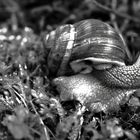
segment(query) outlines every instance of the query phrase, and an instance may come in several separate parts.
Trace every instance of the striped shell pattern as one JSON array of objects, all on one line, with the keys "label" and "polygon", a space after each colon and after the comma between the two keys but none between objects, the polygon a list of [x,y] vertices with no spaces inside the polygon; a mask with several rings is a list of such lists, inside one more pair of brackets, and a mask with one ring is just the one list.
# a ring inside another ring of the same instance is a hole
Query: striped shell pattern
[{"label": "striped shell pattern", "polygon": [[66,74],[69,68],[78,65],[78,63],[84,62],[88,62],[92,67],[100,65],[106,65],[106,67],[114,65],[122,66],[126,64],[124,62],[126,55],[124,48],[124,43],[121,37],[120,36],[110,25],[99,20],[91,19],[87,19],[89,20],[84,20],[76,23],[72,25],[73,24],[68,24],[60,26],[54,31],[53,31],[48,35],[46,37],[47,46],[50,50],[48,57],[47,64],[48,62],[48,68],[51,74],[59,76],[64,75]]}]

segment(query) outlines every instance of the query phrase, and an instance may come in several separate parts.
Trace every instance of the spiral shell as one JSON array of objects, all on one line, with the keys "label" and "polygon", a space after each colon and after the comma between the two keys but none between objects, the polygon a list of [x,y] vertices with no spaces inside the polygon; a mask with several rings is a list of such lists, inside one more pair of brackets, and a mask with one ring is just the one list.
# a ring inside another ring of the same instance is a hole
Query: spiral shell
[{"label": "spiral shell", "polygon": [[50,50],[48,57],[47,64],[48,62],[48,68],[51,74],[54,75],[60,76],[61,75],[65,75],[70,67],[76,72],[80,71],[84,67],[79,68],[79,66],[82,66],[81,63],[85,63],[87,62],[92,67],[96,67],[100,69],[104,69],[112,67],[112,65],[116,65],[120,66],[125,65],[125,60],[126,54],[124,45],[125,46],[124,42],[120,36],[110,25],[99,20],[91,19],[87,19],[89,20],[84,20],[76,23],[72,25],[71,24],[67,24],[59,27],[54,31],[47,35],[47,46]]}]

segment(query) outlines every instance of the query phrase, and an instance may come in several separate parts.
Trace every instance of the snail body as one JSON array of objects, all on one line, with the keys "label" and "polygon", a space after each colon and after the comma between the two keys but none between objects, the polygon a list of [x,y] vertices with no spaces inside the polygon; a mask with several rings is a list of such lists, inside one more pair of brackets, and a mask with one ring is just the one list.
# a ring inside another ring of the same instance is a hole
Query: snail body
[{"label": "snail body", "polygon": [[[92,110],[102,111],[100,110],[106,111],[111,108],[120,104],[125,97],[129,97],[136,89],[140,87],[140,56],[138,59],[133,65],[126,66],[125,61],[127,55],[125,49],[125,44],[123,38],[108,24],[98,20],[92,19],[81,21],[72,25],[67,24],[59,27],[48,35],[46,40],[47,44],[47,48],[50,49],[47,62],[50,74],[56,77],[53,81],[53,83],[57,88],[60,93],[60,97],[62,100],[69,99],[73,97],[81,102]],[[72,72],[72,75],[67,75],[67,73],[71,68]]]},{"label": "snail body", "polygon": [[63,76],[56,78],[53,80],[53,84],[57,87],[58,92],[60,93],[60,97],[61,101],[76,100],[77,100],[88,109],[91,111],[97,112],[101,112],[101,111],[105,112],[112,111],[117,111],[119,108],[120,104],[125,104],[128,100],[131,94],[132,95],[136,90],[134,89],[129,89],[113,87],[113,88],[106,85],[100,80],[98,78],[91,74],[76,74],[78,75],[70,76]]}]

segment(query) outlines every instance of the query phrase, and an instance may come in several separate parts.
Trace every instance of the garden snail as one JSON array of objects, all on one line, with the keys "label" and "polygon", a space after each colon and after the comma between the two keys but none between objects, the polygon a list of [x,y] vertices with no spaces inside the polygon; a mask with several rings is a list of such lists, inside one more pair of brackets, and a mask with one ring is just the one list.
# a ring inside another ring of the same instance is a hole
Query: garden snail
[{"label": "garden snail", "polygon": [[[53,82],[61,93],[61,98],[65,100],[64,93],[69,97],[69,95],[76,96],[76,99],[80,100],[84,103],[89,104],[90,108],[94,109],[101,108],[98,110],[106,110],[109,108],[109,104],[119,104],[125,96],[132,94],[135,90],[135,89],[140,87],[140,56],[136,63],[128,67],[125,63],[126,54],[125,49],[125,44],[123,40],[119,34],[108,24],[98,20],[93,19],[89,19],[78,22],[73,25],[68,24],[63,26],[58,27],[55,31],[51,33],[47,37],[48,48],[51,48],[48,58],[48,67],[51,73],[57,76],[63,76],[54,79]],[[76,74],[80,72],[85,68],[84,73],[91,73],[89,74],[80,74],[67,77],[62,75],[67,75],[66,73],[70,66],[75,73]],[[95,102],[100,103],[95,107]],[[86,89],[81,92],[81,88]]]}]

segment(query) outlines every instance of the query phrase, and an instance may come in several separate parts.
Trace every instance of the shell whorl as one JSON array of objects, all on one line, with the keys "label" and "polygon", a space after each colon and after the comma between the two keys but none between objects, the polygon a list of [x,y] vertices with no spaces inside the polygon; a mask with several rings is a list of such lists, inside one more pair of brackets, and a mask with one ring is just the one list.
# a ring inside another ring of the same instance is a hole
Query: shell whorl
[{"label": "shell whorl", "polygon": [[48,36],[47,47],[50,48],[50,52],[49,53],[47,63],[48,61],[48,69],[49,69],[51,74],[58,75],[63,75],[64,72],[67,66],[66,66],[70,58],[74,42],[74,37],[75,29],[72,24],[69,24],[58,27],[55,31],[55,32],[50,33],[50,34],[49,38]]}]

